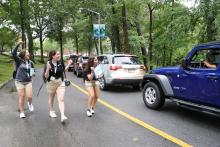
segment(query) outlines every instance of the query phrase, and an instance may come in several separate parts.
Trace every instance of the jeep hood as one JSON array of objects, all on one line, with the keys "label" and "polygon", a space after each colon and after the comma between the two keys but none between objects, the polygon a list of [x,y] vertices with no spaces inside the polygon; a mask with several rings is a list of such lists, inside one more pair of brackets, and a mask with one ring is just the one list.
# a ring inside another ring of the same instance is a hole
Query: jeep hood
[{"label": "jeep hood", "polygon": [[178,72],[180,68],[180,66],[176,66],[174,67],[170,67],[156,68],[151,71],[151,73],[158,74],[174,73]]}]

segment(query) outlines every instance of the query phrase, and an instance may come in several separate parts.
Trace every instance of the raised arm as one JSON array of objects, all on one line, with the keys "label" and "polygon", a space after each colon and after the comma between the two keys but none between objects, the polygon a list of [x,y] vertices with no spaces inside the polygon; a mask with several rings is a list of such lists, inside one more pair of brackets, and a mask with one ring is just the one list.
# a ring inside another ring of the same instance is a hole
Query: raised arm
[{"label": "raised arm", "polygon": [[13,58],[15,61],[16,62],[20,61],[19,60],[18,56],[17,55],[17,50],[20,45],[20,44],[24,43],[20,40],[13,50],[12,53]]}]

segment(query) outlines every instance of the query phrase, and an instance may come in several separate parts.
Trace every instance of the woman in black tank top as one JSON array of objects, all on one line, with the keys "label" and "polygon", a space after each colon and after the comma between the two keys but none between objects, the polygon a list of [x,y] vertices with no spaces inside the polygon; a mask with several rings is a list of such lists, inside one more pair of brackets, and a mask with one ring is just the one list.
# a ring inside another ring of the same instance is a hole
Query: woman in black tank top
[{"label": "woman in black tank top", "polygon": [[64,99],[65,89],[64,78],[63,73],[64,75],[64,70],[67,70],[70,64],[71,64],[70,61],[65,69],[64,63],[60,61],[60,53],[57,51],[50,51],[49,56],[49,61],[47,62],[47,66],[46,70],[45,75],[44,75],[47,80],[47,91],[49,95],[49,101],[50,107],[49,116],[53,118],[56,118],[57,116],[54,110],[54,101],[55,95],[57,95],[59,108],[61,115],[61,122],[64,122],[67,118],[64,114]]},{"label": "woman in black tank top", "polygon": [[96,57],[90,57],[88,61],[88,63],[86,67],[85,74],[84,78],[86,87],[89,94],[88,104],[87,111],[87,116],[90,117],[94,114],[95,114],[94,109],[95,103],[96,105],[97,100],[99,97],[99,92],[100,94],[99,88],[99,84],[98,80],[95,75],[94,70],[95,66],[96,67],[98,63],[98,61]]}]

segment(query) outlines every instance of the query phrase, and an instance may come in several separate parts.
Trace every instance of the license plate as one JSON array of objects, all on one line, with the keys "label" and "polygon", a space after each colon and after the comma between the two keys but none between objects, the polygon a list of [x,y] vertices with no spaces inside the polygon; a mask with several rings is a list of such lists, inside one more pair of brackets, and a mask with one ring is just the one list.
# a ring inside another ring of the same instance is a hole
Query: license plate
[{"label": "license plate", "polygon": [[135,71],[136,70],[130,69],[128,69],[128,73],[134,73]]}]

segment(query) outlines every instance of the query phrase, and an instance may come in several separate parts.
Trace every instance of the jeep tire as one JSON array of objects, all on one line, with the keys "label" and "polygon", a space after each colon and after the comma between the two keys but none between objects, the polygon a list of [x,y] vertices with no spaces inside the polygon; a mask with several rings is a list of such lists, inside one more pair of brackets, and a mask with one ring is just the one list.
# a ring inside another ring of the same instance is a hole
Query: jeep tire
[{"label": "jeep tire", "polygon": [[149,83],[145,84],[143,91],[143,100],[146,106],[151,109],[158,109],[162,107],[165,101],[165,98],[162,90],[156,83],[152,82],[147,82]]}]

